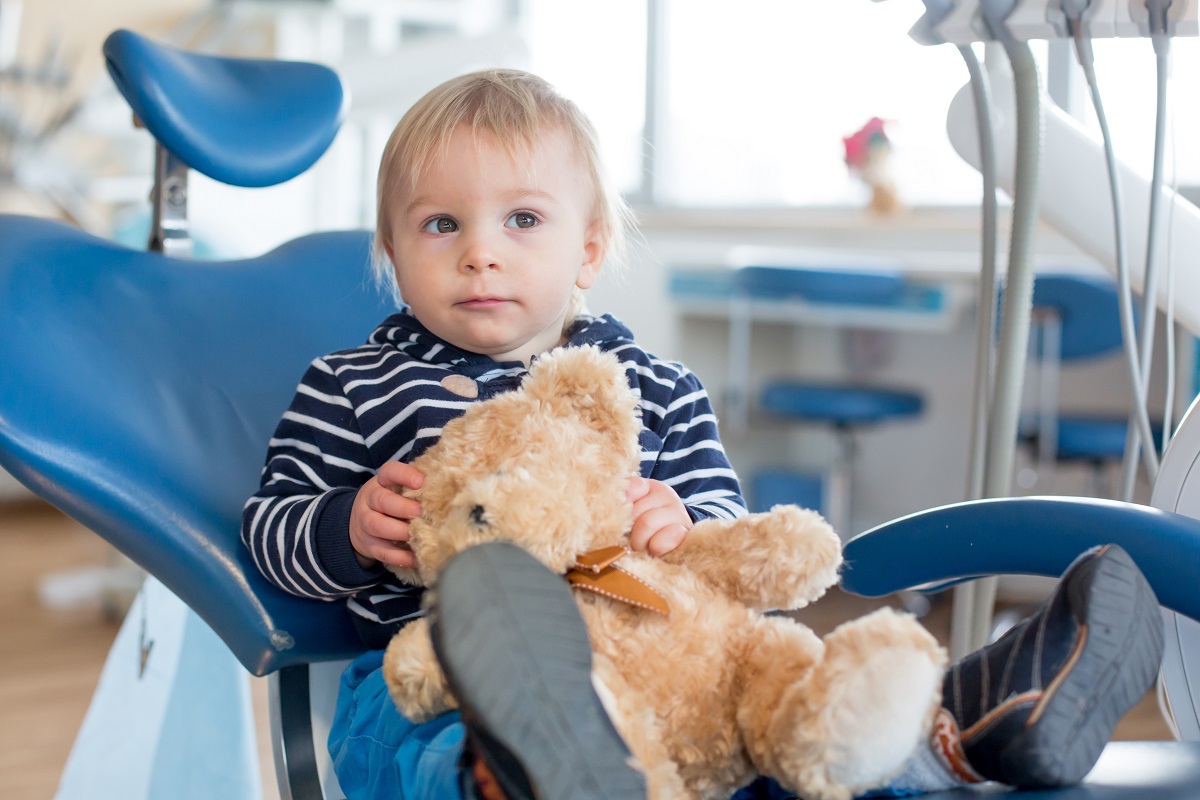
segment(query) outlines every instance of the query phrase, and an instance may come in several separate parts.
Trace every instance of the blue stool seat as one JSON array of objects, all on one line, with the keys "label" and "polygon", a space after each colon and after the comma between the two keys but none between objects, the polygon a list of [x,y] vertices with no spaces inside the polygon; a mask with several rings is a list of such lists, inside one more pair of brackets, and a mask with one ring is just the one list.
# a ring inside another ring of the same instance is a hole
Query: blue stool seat
[{"label": "blue stool seat", "polygon": [[750,296],[777,299],[800,297],[809,302],[864,305],[885,305],[897,303],[905,292],[906,283],[900,274],[887,271],[848,271],[798,267],[764,266],[749,265],[739,268],[735,275],[735,283],[740,290]]},{"label": "blue stool seat", "polygon": [[1101,460],[1110,459],[1124,452],[1128,430],[1127,420],[1081,417],[1071,417],[1058,420],[1056,455],[1061,460]]},{"label": "blue stool seat", "polygon": [[128,30],[116,30],[104,42],[103,51],[109,73],[134,112],[158,142],[192,168],[222,183],[245,187],[262,187],[281,183],[302,173],[326,151],[338,130],[349,105],[349,96],[337,74],[326,66],[311,63],[220,57],[189,52],[155,42]]},{"label": "blue stool seat", "polygon": [[761,404],[764,410],[781,417],[828,423],[838,427],[851,427],[877,423],[889,419],[915,416],[921,413],[923,406],[923,397],[915,392],[877,387],[830,384],[784,380],[778,380],[765,386],[761,396]]},{"label": "blue stool seat", "polygon": [[[1114,460],[1122,457],[1126,443],[1128,424],[1126,419],[1094,416],[1072,416],[1059,418],[1056,424],[1057,432],[1055,448],[1055,458],[1060,461],[1089,461],[1098,462]],[[1028,441],[1035,441],[1038,434],[1035,417],[1023,424],[1022,439]],[[1157,438],[1161,433],[1161,425],[1152,423],[1152,430]]]}]

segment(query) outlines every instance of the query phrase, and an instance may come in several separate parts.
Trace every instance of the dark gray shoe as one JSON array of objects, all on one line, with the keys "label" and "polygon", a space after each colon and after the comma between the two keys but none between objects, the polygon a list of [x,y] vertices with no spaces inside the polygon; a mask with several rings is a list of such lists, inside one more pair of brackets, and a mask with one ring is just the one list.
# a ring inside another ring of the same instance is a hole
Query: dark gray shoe
[{"label": "dark gray shoe", "polygon": [[1121,717],[1145,695],[1155,680],[1163,653],[1163,631],[1159,605],[1151,588],[1128,554],[1115,544],[1089,549],[1068,567],[1053,594],[1038,611],[989,646],[968,656],[949,670],[943,685],[943,705],[957,720],[967,761],[984,778],[1019,787],[1050,787],[1077,784],[1091,770]]},{"label": "dark gray shoe", "polygon": [[620,800],[646,797],[646,782],[596,694],[591,679],[592,656],[588,634],[567,583],[521,549],[505,542],[471,547],[445,566],[434,588],[430,616],[434,649],[460,706],[468,734],[468,757],[481,757],[509,800]]}]

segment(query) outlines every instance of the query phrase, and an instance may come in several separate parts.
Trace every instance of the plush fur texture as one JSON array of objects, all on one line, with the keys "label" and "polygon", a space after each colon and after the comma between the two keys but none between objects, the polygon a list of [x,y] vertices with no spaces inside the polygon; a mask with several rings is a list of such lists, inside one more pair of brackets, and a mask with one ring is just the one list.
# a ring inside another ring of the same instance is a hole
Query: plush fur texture
[{"label": "plush fur texture", "polygon": [[[671,603],[668,617],[579,590],[575,594],[592,639],[595,674],[616,726],[646,772],[652,800],[725,798],[759,774],[772,776],[789,789],[814,800],[843,800],[894,775],[927,732],[937,708],[945,653],[915,619],[887,608],[844,624],[822,640],[804,625],[764,610],[803,608],[836,583],[842,555],[839,538],[819,514],[790,505],[735,521],[699,521],[679,548],[660,559],[636,552],[620,560],[623,568],[653,585]],[[566,572],[578,554],[606,545],[627,544],[633,511],[625,495],[628,478],[639,473],[637,402],[615,357],[592,348],[559,349],[537,360],[520,389],[477,404],[445,428],[441,441],[413,463],[426,475],[419,497],[424,515],[413,523],[411,546],[419,559],[419,571],[398,570],[403,579],[430,586],[447,560],[465,548],[487,541],[506,540],[521,545],[555,572]],[[395,636],[385,658],[385,678],[398,709],[414,720],[424,720],[456,706],[433,655],[426,621],[418,619]]]}]

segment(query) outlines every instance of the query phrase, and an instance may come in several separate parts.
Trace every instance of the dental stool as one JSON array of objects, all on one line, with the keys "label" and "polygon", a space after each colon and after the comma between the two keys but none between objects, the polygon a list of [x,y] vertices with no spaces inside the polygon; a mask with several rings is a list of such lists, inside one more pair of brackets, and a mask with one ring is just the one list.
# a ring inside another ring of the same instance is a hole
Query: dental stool
[{"label": "dental stool", "polygon": [[[759,408],[772,420],[827,427],[833,434],[837,452],[821,479],[781,469],[768,469],[752,476],[751,485],[755,507],[763,510],[777,503],[793,502],[819,508],[844,538],[853,533],[851,516],[854,500],[854,475],[860,433],[885,423],[918,417],[923,409],[923,397],[919,393],[903,389],[859,383],[809,381],[791,378],[779,378],[768,381],[759,392]],[[907,282],[897,273],[878,271],[850,271],[768,266],[746,266],[738,270],[735,280],[741,296],[801,300],[807,303],[859,307],[891,307],[903,300]]]},{"label": "dental stool", "polygon": [[[1038,471],[1050,469],[1056,464],[1081,463],[1089,465],[1089,494],[1104,497],[1110,493],[1105,485],[1105,468],[1123,460],[1128,430],[1128,414],[1069,411],[1060,407],[1060,388],[1065,366],[1092,363],[1102,359],[1120,357],[1123,346],[1117,287],[1111,278],[1076,274],[1038,274],[1033,289],[1034,334],[1031,338],[1033,378],[1036,383],[1036,409],[1022,418],[1020,429],[1021,442],[1033,450]],[[1157,438],[1161,434],[1161,424],[1152,420],[1151,428]]]}]

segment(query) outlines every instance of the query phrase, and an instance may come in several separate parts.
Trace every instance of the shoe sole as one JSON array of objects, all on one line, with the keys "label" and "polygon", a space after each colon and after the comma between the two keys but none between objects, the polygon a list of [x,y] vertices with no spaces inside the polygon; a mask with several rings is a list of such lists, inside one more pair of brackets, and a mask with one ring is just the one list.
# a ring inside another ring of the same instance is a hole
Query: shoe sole
[{"label": "shoe sole", "polygon": [[[517,546],[497,542],[463,551],[445,567],[437,583],[431,615],[434,648],[467,722],[478,730],[485,748],[499,746],[522,768],[532,788],[534,800],[603,800],[646,797],[645,779],[610,720],[593,687],[591,647],[587,631],[567,583]],[[511,800],[518,800],[517,788],[506,785],[501,770],[492,769]]]},{"label": "shoe sole", "polygon": [[1064,786],[1079,783],[1094,766],[1120,718],[1144,696],[1153,683],[1161,665],[1163,634],[1159,605],[1153,591],[1128,554],[1118,546],[1107,546],[1087,565],[1094,572],[1084,594],[1070,598],[1074,608],[1083,610],[1086,635],[1077,651],[1075,664],[1045,691],[1030,717],[1027,729],[1006,748],[999,761],[1007,784],[1019,786]]}]

